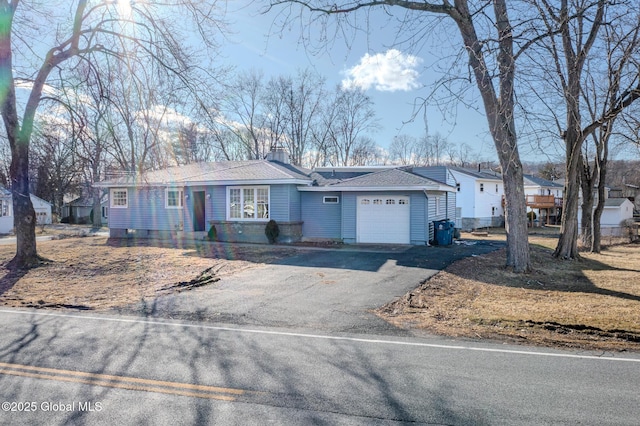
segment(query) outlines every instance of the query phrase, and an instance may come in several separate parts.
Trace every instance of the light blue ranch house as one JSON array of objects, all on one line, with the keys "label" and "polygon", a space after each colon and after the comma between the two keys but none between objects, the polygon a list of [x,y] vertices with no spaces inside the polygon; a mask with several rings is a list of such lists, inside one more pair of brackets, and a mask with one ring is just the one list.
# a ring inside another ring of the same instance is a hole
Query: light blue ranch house
[{"label": "light blue ranch house", "polygon": [[456,198],[455,183],[430,179],[425,168],[389,166],[367,167],[328,167],[309,170],[290,164],[288,156],[283,150],[274,150],[263,160],[198,163],[149,172],[141,176],[126,176],[101,182],[96,185],[108,189],[110,237],[115,238],[184,238],[201,239],[214,229],[217,241],[268,243],[264,228],[271,218],[277,222],[280,232],[278,242],[285,243],[304,241],[333,241],[347,243],[427,244],[434,239],[434,222],[455,218]]}]

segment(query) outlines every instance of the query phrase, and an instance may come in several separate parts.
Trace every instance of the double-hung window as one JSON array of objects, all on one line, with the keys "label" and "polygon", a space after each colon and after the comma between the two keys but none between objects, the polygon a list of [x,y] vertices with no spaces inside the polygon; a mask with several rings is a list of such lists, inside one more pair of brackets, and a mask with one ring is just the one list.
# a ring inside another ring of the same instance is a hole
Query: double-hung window
[{"label": "double-hung window", "polygon": [[0,199],[0,217],[9,215],[9,200],[5,199]]},{"label": "double-hung window", "polygon": [[9,216],[9,200],[7,199],[1,199],[0,202],[0,217],[5,216]]},{"label": "double-hung window", "polygon": [[266,221],[269,219],[270,201],[270,188],[267,186],[257,186],[255,187],[229,187],[227,190],[227,198],[228,202],[227,217],[228,220],[260,221]]},{"label": "double-hung window", "polygon": [[126,188],[115,188],[110,190],[110,208],[128,208],[128,193]]},{"label": "double-hung window", "polygon": [[184,194],[182,189],[172,188],[166,188],[165,204],[165,208],[170,209],[179,209],[183,207]]}]

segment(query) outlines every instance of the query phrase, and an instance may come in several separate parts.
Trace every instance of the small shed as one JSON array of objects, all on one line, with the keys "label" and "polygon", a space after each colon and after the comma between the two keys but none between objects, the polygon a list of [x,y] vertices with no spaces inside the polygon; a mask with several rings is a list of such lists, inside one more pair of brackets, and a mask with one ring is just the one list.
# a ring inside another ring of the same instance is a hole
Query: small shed
[{"label": "small shed", "polygon": [[[601,235],[606,236],[623,236],[627,235],[628,230],[624,229],[623,222],[634,217],[633,216],[634,204],[627,198],[608,198],[606,200],[600,223],[601,225]],[[581,218],[581,208],[578,214],[579,221]]]},{"label": "small shed", "polygon": [[31,201],[36,212],[37,224],[41,225],[48,224],[52,224],[52,204],[32,194],[30,194]]}]

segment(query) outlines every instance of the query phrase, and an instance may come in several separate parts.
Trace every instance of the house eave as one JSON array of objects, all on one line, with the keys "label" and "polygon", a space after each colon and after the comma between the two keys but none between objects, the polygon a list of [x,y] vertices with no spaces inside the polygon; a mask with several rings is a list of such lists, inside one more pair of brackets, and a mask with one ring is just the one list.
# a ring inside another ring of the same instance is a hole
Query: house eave
[{"label": "house eave", "polygon": [[418,186],[355,186],[351,187],[343,186],[304,186],[298,187],[298,190],[302,192],[373,192],[406,191],[435,191],[454,192],[456,188],[446,185],[439,185],[429,186],[422,185]]},{"label": "house eave", "polygon": [[259,179],[245,180],[236,180],[214,181],[201,181],[177,182],[175,185],[181,184],[186,187],[199,186],[235,186],[258,185],[277,185],[282,184],[305,185],[310,184],[310,180],[295,179],[279,179],[263,180]]},{"label": "house eave", "polygon": [[184,187],[207,186],[235,186],[258,185],[273,185],[282,184],[305,185],[311,184],[309,180],[297,179],[274,179],[268,180],[253,179],[249,180],[235,180],[213,181],[191,181],[183,182],[179,181],[169,182],[155,182],[133,183],[126,183],[102,182],[94,184],[93,187],[104,188],[137,188],[160,187]]}]

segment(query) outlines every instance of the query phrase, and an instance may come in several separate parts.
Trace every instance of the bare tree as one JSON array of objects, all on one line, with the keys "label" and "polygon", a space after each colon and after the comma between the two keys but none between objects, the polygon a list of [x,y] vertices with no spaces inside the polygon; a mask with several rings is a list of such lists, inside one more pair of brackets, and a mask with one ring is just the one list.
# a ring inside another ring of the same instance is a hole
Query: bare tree
[{"label": "bare tree", "polygon": [[[578,211],[581,188],[581,168],[588,163],[581,160],[584,141],[601,126],[608,126],[611,120],[640,96],[640,90],[634,89],[626,93],[591,122],[585,124],[585,111],[583,105],[585,82],[589,62],[605,61],[610,52],[603,45],[603,29],[619,20],[620,16],[632,12],[627,4],[613,4],[606,0],[595,0],[587,1],[565,0],[555,3],[537,0],[532,2],[538,11],[541,31],[537,31],[535,25],[530,28],[536,34],[532,39],[536,45],[528,51],[528,58],[539,66],[529,68],[543,70],[544,76],[538,84],[551,83],[561,97],[564,117],[555,116],[556,125],[564,142],[566,164],[564,197],[561,232],[554,256],[564,259],[578,258]],[[583,186],[583,197],[589,202],[593,189]],[[555,109],[554,102],[548,98],[544,100],[550,109]]]},{"label": "bare tree", "polygon": [[409,165],[417,162],[416,148],[417,142],[416,138],[405,134],[394,136],[389,149],[391,158],[396,162],[402,165]]},{"label": "bare tree", "polygon": [[468,144],[462,143],[459,145],[451,143],[447,147],[447,152],[449,159],[449,163],[454,166],[463,167],[469,167],[472,161],[473,156],[474,158],[473,149]]},{"label": "bare tree", "polygon": [[[183,30],[197,28],[202,35],[216,33],[221,26],[215,5],[177,0],[159,3],[143,2],[104,2],[96,3],[79,0],[70,5],[68,1],[37,3],[18,0],[1,0],[0,5],[0,17],[3,29],[0,33],[0,78],[2,90],[0,94],[0,109],[11,151],[10,177],[17,236],[16,254],[8,266],[18,268],[39,265],[40,258],[37,253],[35,234],[36,217],[29,195],[29,149],[34,126],[34,118],[47,83],[52,84],[51,75],[54,70],[62,71],[66,65],[71,68],[95,52],[124,60],[131,60],[134,52],[130,47],[135,45],[135,55],[151,57],[165,68],[171,68],[178,76],[184,71],[184,85],[191,84],[188,77],[188,54],[178,46],[187,37],[181,37]],[[18,114],[16,91],[16,77],[30,83],[30,90],[22,118]],[[44,56],[39,57],[33,45],[50,46]],[[183,11],[179,18],[171,19],[170,13]],[[33,63],[41,63],[34,68]],[[191,24],[186,23],[193,17]]]},{"label": "bare tree", "polygon": [[[390,20],[395,9],[407,10],[406,18],[400,26],[416,32],[408,35],[414,40],[423,38],[427,17],[448,17],[456,25],[462,40],[462,44],[468,55],[468,64],[473,73],[484,107],[490,131],[494,141],[503,172],[506,203],[507,256],[506,264],[518,272],[527,272],[530,268],[530,262],[522,166],[518,149],[514,117],[515,105],[514,83],[515,79],[514,29],[511,24],[506,0],[495,0],[491,2],[470,2],[466,0],[444,1],[440,2],[383,0],[379,1],[346,2],[324,1],[281,0],[271,2],[271,6],[287,6],[287,23],[296,18],[308,22],[317,17],[324,20],[324,30],[321,34],[325,40],[332,37],[327,29],[331,17],[335,15],[339,30],[335,34],[354,28],[361,29],[366,28],[366,22],[356,21],[360,10],[364,13],[373,8],[382,8],[387,12]],[[304,15],[308,10],[313,16],[307,19]],[[354,23],[348,19],[355,16]]]},{"label": "bare tree", "polygon": [[377,159],[377,146],[373,140],[374,139],[364,136],[359,138],[356,144],[353,148],[350,161],[349,166],[364,166],[368,165],[375,164]]},{"label": "bare tree", "polygon": [[440,165],[443,163],[445,151],[446,153],[450,145],[447,139],[439,133],[435,133],[435,134],[429,137],[429,144],[431,148],[432,156],[433,161],[435,165]]},{"label": "bare tree", "polygon": [[81,172],[77,151],[78,135],[70,121],[66,119],[68,115],[66,110],[59,105],[49,105],[44,114],[39,115],[32,142],[32,155],[31,168],[36,170],[31,174],[36,177],[35,182],[30,182],[30,186],[35,186],[34,191],[37,196],[52,202],[53,212],[60,215],[65,193],[76,190],[79,184]]},{"label": "bare tree", "polygon": [[[589,113],[588,118],[596,122],[629,93],[640,86],[640,55],[636,53],[640,46],[640,13],[632,11],[620,18],[620,22],[613,22],[604,28],[605,38],[606,61],[596,61],[595,67],[601,68],[604,72],[604,77],[590,71],[582,92]],[[593,171],[589,166],[589,158],[584,157],[582,180],[583,203],[582,208],[582,221],[583,243],[596,253],[601,252],[601,230],[600,223],[605,204],[606,180],[609,159],[610,141],[614,133],[618,113],[605,123],[597,127],[591,135],[595,149],[593,156]],[[597,203],[593,211],[593,197],[586,198],[586,190],[592,191],[597,186]]]},{"label": "bare tree", "polygon": [[228,121],[225,122],[227,129],[235,135],[245,147],[249,159],[262,159],[270,149],[269,139],[266,135],[265,116],[263,112],[263,100],[264,92],[263,73],[253,70],[252,71],[239,74],[237,79],[229,88],[229,95],[226,99],[225,106],[225,112]]},{"label": "bare tree", "polygon": [[331,154],[331,164],[339,166],[346,166],[353,165],[355,151],[367,143],[361,139],[377,127],[378,123],[371,99],[361,89],[343,89],[339,87],[336,89],[334,101],[329,107],[335,111],[334,120],[327,124],[331,130],[328,138]]},{"label": "bare tree", "polygon": [[326,96],[324,79],[308,70],[298,71],[295,78],[284,80],[280,85],[280,95],[284,101],[286,120],[284,144],[288,149],[293,164],[302,165],[305,154],[313,145],[314,137],[318,132],[316,128],[320,122],[321,112],[324,105],[323,101]]}]

